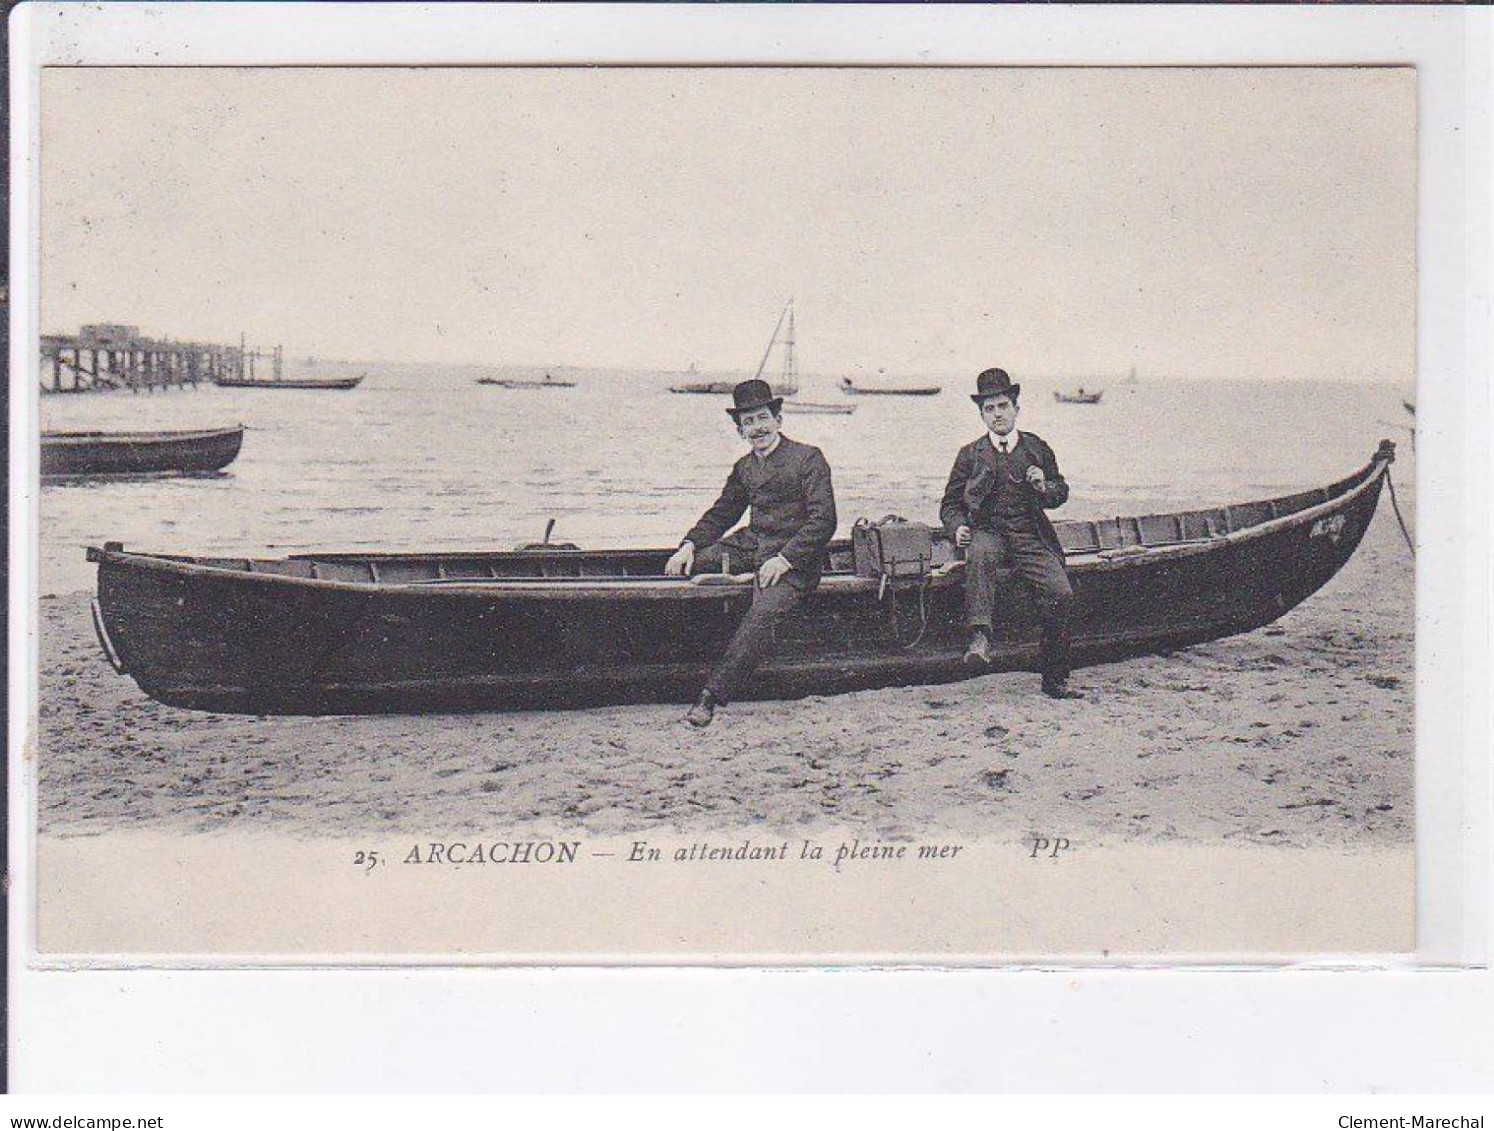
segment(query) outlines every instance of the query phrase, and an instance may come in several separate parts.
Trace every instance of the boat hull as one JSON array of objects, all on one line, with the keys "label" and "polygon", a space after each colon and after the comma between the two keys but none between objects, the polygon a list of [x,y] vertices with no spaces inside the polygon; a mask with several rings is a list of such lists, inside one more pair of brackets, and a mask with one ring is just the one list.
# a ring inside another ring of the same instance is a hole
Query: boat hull
[{"label": "boat hull", "polygon": [[[696,585],[660,576],[668,551],[400,556],[332,555],[259,563],[164,558],[108,548],[89,551],[99,567],[98,621],[105,649],[148,695],[170,705],[210,711],[268,714],[411,712],[574,707],[611,703],[689,700],[698,691],[750,602],[750,587]],[[1164,651],[1248,631],[1276,619],[1324,585],[1352,554],[1374,514],[1386,463],[1377,462],[1332,488],[1271,502],[1170,517],[1173,543],[1147,545],[1148,519],[1062,524],[1075,594],[1073,653],[1077,666]],[[894,685],[939,683],[965,678],[962,575],[957,568],[926,586],[879,594],[874,580],[831,571],[802,613],[781,627],[772,657],[753,679],[753,697],[786,698]],[[1039,630],[1029,601],[1017,587],[1004,587],[996,618],[992,670],[1036,670]],[[1193,538],[1220,515],[1221,530],[1270,506],[1251,527]],[[831,546],[831,569],[848,567],[849,546]],[[1127,523],[1134,523],[1139,542],[1127,545]]]},{"label": "boat hull", "polygon": [[857,396],[937,396],[941,391],[941,387],[880,388],[872,388],[842,384],[841,389],[846,395]]},{"label": "boat hull", "polygon": [[[681,384],[670,386],[670,392],[678,394],[717,395],[731,395],[737,383],[728,381],[708,381]],[[797,384],[785,384],[781,382],[772,382],[771,387],[774,397],[785,397],[795,395],[799,390]]]},{"label": "boat hull", "polygon": [[477,383],[483,385],[515,390],[567,389],[576,387],[576,383],[567,381],[514,381],[479,379]]},{"label": "boat hull", "polygon": [[784,413],[788,414],[811,415],[851,415],[857,410],[855,405],[848,404],[844,405],[786,401],[783,406]]},{"label": "boat hull", "polygon": [[235,428],[169,433],[44,433],[41,438],[40,475],[47,480],[117,476],[212,474],[234,461],[241,449],[244,429],[240,426]]},{"label": "boat hull", "polygon": [[288,390],[349,390],[358,386],[363,380],[362,376],[347,378],[301,378],[278,380],[269,379],[259,380],[220,379],[216,382],[220,387],[229,388],[277,389]]}]

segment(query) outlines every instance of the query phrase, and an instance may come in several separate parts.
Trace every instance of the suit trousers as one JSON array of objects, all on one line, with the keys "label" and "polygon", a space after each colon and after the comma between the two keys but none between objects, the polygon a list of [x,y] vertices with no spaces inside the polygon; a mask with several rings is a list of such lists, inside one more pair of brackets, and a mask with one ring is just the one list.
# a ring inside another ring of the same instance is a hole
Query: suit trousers
[{"label": "suit trousers", "polygon": [[697,552],[691,570],[692,574],[723,572],[723,563],[728,567],[724,572],[738,574],[756,571],[757,536],[745,528],[728,534],[716,543]]},{"label": "suit trousers", "polygon": [[[765,589],[754,584],[752,604],[733,635],[722,658],[715,666],[705,687],[721,705],[730,702],[741,690],[772,647],[775,629],[780,620],[800,605],[804,599],[805,577],[797,570],[791,570],[775,585]],[[756,539],[750,531],[742,530],[729,535],[696,555],[691,573],[715,572],[721,570],[724,555],[729,556],[729,572],[742,573],[755,571]]]},{"label": "suit trousers", "polygon": [[991,630],[999,570],[1008,567],[1018,581],[1028,589],[1036,605],[1041,629],[1041,669],[1045,680],[1064,680],[1069,674],[1069,638],[1073,591],[1061,558],[1035,534],[974,530],[966,552],[965,589],[966,622],[970,629]]}]

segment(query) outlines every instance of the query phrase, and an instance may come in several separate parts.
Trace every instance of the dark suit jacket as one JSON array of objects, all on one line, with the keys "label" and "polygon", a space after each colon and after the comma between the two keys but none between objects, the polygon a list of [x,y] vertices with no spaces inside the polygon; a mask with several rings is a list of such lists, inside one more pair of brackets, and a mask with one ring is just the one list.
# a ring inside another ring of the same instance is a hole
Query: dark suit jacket
[{"label": "dark suit jacket", "polygon": [[701,550],[719,541],[750,507],[751,513],[749,528],[757,541],[755,568],[779,553],[804,577],[805,587],[812,588],[819,580],[826,549],[836,530],[837,518],[829,465],[818,448],[783,438],[765,461],[750,452],[736,462],[719,497],[685,537]]},{"label": "dark suit jacket", "polygon": [[[940,519],[952,539],[960,525],[970,525],[970,516],[977,511],[996,485],[997,458],[988,434],[960,448],[941,502]],[[1012,453],[1030,466],[1041,467],[1047,482],[1041,492],[1026,487],[1031,513],[1040,538],[1050,549],[1061,556],[1062,550],[1054,528],[1043,511],[1063,505],[1069,494],[1068,485],[1060,474],[1053,451],[1041,438],[1032,433],[1020,430],[1020,439]]]}]

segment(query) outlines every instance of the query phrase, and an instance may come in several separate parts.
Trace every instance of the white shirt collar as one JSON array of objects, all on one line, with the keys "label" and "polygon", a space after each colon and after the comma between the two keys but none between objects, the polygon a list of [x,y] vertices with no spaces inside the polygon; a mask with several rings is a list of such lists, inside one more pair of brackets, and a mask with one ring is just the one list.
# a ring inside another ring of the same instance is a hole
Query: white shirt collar
[{"label": "white shirt collar", "polygon": [[765,461],[779,446],[783,438],[781,433],[775,435],[772,445],[765,452],[759,453],[754,448],[751,454],[760,461]]},{"label": "white shirt collar", "polygon": [[[1020,433],[1017,429],[1013,428],[1014,429],[1003,438],[1007,452],[1013,451],[1020,438]],[[987,436],[994,450],[1000,451],[998,444],[998,437],[988,429]]]}]

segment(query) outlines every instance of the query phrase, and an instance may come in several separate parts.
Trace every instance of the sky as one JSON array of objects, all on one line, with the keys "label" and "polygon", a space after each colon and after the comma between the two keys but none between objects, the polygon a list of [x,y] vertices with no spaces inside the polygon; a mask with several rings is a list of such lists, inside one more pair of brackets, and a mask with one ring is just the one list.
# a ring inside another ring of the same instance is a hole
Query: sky
[{"label": "sky", "polygon": [[1415,362],[1416,82],[1409,68],[1187,69],[572,68],[52,68],[42,80],[42,332],[69,332],[85,322],[132,322],[154,336],[285,345],[288,354],[384,361],[614,367],[664,372],[754,369],[785,301],[795,299],[801,369],[825,374],[967,373],[998,363],[1020,375],[1177,376],[1410,380]]}]

